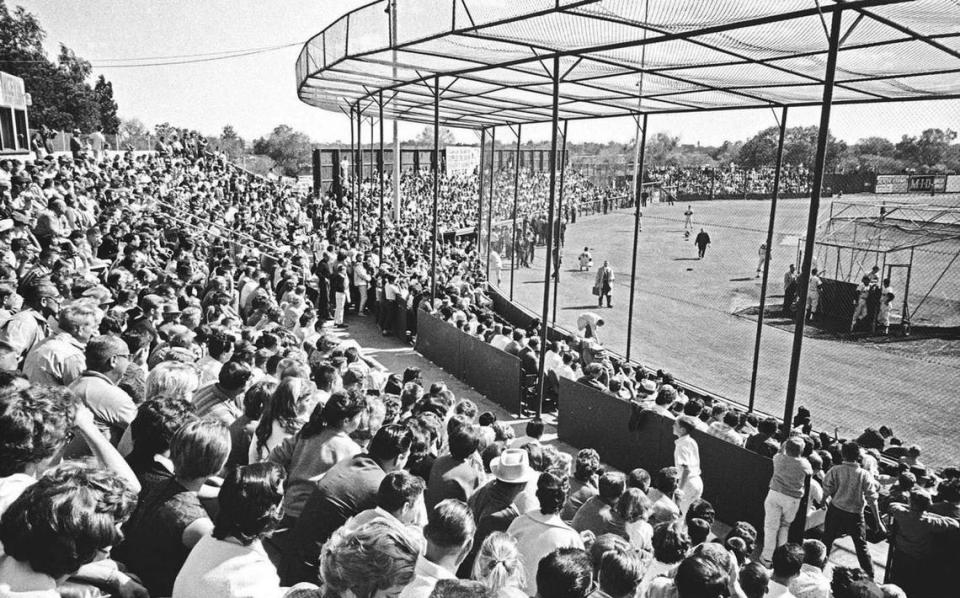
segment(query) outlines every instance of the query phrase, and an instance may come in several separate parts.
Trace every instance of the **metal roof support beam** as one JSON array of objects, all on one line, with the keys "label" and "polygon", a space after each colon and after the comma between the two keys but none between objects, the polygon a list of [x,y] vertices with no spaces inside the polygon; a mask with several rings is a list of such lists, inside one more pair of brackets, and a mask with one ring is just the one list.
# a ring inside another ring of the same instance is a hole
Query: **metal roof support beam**
[{"label": "metal roof support beam", "polygon": [[781,110],[781,115],[779,119],[779,135],[768,228],[765,244],[765,252],[763,257],[761,291],[754,350],[748,408],[748,412],[753,412],[755,403],[755,396],[759,363],[761,338],[764,320],[767,288],[768,288],[769,271],[777,204],[778,200],[783,159],[783,153],[788,109],[785,105]]},{"label": "metal roof support beam", "polygon": [[355,167],[357,175],[356,187],[357,191],[354,197],[355,211],[356,217],[354,221],[357,243],[361,234],[361,228],[360,221],[362,217],[361,210],[362,179],[363,175],[362,146],[362,112],[359,107],[359,100],[357,103],[357,144],[356,148],[357,150]]},{"label": "metal roof support beam", "polygon": [[[848,7],[877,21],[883,24],[931,46],[956,58],[960,59],[960,52],[936,41],[892,20],[876,14],[861,7],[855,7],[847,5]],[[841,6],[847,3],[843,0],[836,0]]]},{"label": "metal roof support beam", "polygon": [[354,131],[353,120],[354,110],[352,106],[349,112],[350,144],[351,168],[354,172],[352,177],[350,189],[351,193],[350,204],[350,212],[352,221],[356,219],[354,199],[356,196],[355,188],[356,180],[356,155],[354,147],[355,142],[354,137]]},{"label": "metal roof support beam", "polygon": [[486,127],[481,128],[480,151],[479,179],[478,200],[477,236],[476,241],[476,249],[479,256],[481,249],[481,241],[483,226],[483,189],[485,162]]},{"label": "metal roof support beam", "polygon": [[[385,177],[384,172],[385,168],[384,147],[383,95],[383,91],[379,91],[379,159],[378,163],[379,167],[379,221],[379,234],[378,263],[383,264],[383,258],[384,234],[385,220],[384,208],[385,198]],[[398,160],[398,156],[394,155],[394,160]],[[361,297],[361,303],[365,302]]]},{"label": "metal roof support beam", "polygon": [[639,138],[639,154],[635,161],[634,178],[635,184],[634,201],[635,205],[633,246],[632,251],[630,292],[628,310],[627,336],[626,347],[626,360],[630,360],[632,345],[633,314],[634,310],[637,260],[640,226],[640,220],[643,191],[642,173],[644,168],[648,125],[648,116],[645,112],[642,117],[641,132]]},{"label": "metal roof support beam", "polygon": [[490,261],[490,257],[492,241],[492,216],[494,200],[494,192],[495,182],[494,180],[496,168],[496,139],[495,135],[496,131],[496,126],[491,127],[491,150],[490,173],[489,198],[487,217],[487,222],[488,240],[486,250],[486,274],[489,281]]},{"label": "metal roof support beam", "polygon": [[[548,206],[547,230],[544,285],[541,326],[541,341],[545,344],[549,337],[550,281],[552,262],[552,252],[548,249],[553,247],[554,219],[554,210],[556,198],[556,160],[559,114],[560,57],[556,54],[553,58],[553,94],[551,140],[550,167],[550,182]],[[536,413],[538,417],[542,415],[545,382],[545,350],[540,350],[536,391],[537,397]]]},{"label": "metal roof support beam", "polygon": [[792,424],[796,395],[804,327],[806,319],[807,296],[811,274],[812,261],[815,244],[819,206],[822,190],[835,76],[841,30],[842,12],[836,10],[832,17],[830,33],[830,45],[828,53],[815,160],[805,245],[800,272],[798,295],[798,305],[784,409],[783,424],[788,430]]},{"label": "metal roof support beam", "polygon": [[518,124],[516,131],[516,145],[514,163],[515,172],[514,181],[514,193],[512,215],[513,222],[512,227],[511,266],[509,296],[511,301],[513,301],[514,295],[514,276],[516,268],[517,238],[517,222],[518,208],[519,186],[519,179],[521,151],[521,146],[522,124]]},{"label": "metal roof support beam", "polygon": [[433,209],[431,255],[431,303],[435,300],[437,288],[437,266],[436,262],[438,237],[438,214],[440,165],[439,160],[439,113],[440,79],[438,74],[434,79],[434,147],[431,165],[433,177]]},{"label": "metal roof support beam", "polygon": [[564,178],[565,172],[568,122],[566,119],[563,126],[563,137],[562,148],[559,156],[560,164],[559,196],[557,210],[557,224],[555,227],[555,233],[556,237],[553,247],[555,264],[554,267],[554,290],[552,314],[552,325],[556,327],[558,286],[560,273],[560,252],[563,236],[563,199]]}]

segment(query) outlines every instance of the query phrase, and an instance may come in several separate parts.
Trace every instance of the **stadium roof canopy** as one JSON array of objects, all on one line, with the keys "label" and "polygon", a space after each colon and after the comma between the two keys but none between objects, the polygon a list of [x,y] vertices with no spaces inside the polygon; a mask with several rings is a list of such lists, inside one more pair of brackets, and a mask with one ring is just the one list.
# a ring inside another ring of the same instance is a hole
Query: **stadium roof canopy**
[{"label": "stadium roof canopy", "polygon": [[396,0],[396,28],[391,27],[390,0],[377,0],[346,14],[305,43],[296,63],[298,95],[305,103],[332,111],[369,110],[383,93],[385,118],[433,123],[434,77],[440,76],[440,122],[448,126],[471,127],[550,121],[552,114],[553,58],[559,57],[559,119],[575,120],[630,115],[747,108],[816,105],[821,103],[832,13],[842,10],[843,18],[833,101],[836,105],[960,97],[960,4],[955,0]]}]

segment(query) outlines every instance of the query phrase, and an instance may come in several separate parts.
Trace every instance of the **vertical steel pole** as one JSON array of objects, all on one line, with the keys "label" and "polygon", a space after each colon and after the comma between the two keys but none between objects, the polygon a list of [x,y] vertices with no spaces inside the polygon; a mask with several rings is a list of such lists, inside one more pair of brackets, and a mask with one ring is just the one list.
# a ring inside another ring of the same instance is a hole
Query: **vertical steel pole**
[{"label": "vertical steel pole", "polygon": [[485,155],[484,155],[486,135],[486,128],[481,128],[480,162],[479,167],[478,200],[477,232],[476,247],[478,257],[483,248],[481,243],[483,226],[483,188],[485,164]]},{"label": "vertical steel pole", "polygon": [[433,210],[432,233],[431,262],[431,301],[435,300],[437,283],[437,254],[438,230],[439,170],[439,76],[434,76],[434,149],[431,164],[433,175]]},{"label": "vertical steel pole", "polygon": [[356,241],[358,245],[361,232],[362,208],[362,204],[361,200],[362,190],[363,165],[362,160],[362,112],[360,109],[358,100],[357,107],[357,158],[356,162],[357,176],[357,193],[355,197],[357,219],[355,220],[356,234],[357,238]]},{"label": "vertical steel pole", "polygon": [[[402,211],[400,200],[400,181],[401,175],[400,152],[400,143],[398,129],[398,119],[395,117],[392,122],[393,144],[393,162],[392,166],[393,192],[393,216],[394,222],[398,225],[400,224]],[[392,73],[393,81],[397,81],[397,5],[396,0],[390,0],[390,19],[392,54]]]},{"label": "vertical steel pole", "polygon": [[485,271],[487,279],[489,280],[490,266],[490,256],[492,241],[492,219],[494,195],[494,180],[496,165],[496,150],[495,139],[496,127],[494,126],[491,131],[491,152],[490,173],[489,196],[489,201],[487,215],[487,225],[488,239],[486,253],[486,267]]},{"label": "vertical steel pole", "polygon": [[381,89],[379,93],[379,175],[380,186],[379,209],[379,264],[383,262],[384,231],[385,221],[384,208],[385,182],[384,138],[383,109],[383,93]]},{"label": "vertical steel pole", "polygon": [[350,170],[354,172],[352,172],[350,188],[351,193],[350,208],[351,221],[355,221],[356,219],[354,198],[355,200],[355,165],[354,161],[355,157],[354,146],[354,132],[353,121],[354,109],[351,107],[349,116],[350,120],[349,124],[350,128],[350,150],[351,166]]},{"label": "vertical steel pole", "polygon": [[556,275],[554,279],[554,287],[552,313],[552,325],[556,326],[558,286],[559,281],[560,253],[561,238],[560,231],[563,221],[563,197],[564,191],[563,187],[565,170],[568,120],[565,120],[563,127],[563,137],[562,148],[560,154],[560,168],[559,191],[557,210],[557,225],[555,225],[556,235],[553,246],[556,253],[555,257],[557,261],[554,268]]},{"label": "vertical steel pole", "polygon": [[514,297],[514,275],[516,267],[517,233],[518,200],[519,186],[519,181],[521,150],[521,144],[522,124],[517,124],[517,139],[514,164],[515,169],[514,186],[514,197],[512,215],[513,222],[512,227],[511,263],[510,286],[510,300],[512,301]]},{"label": "vertical steel pole", "polygon": [[770,211],[762,276],[760,300],[755,341],[748,408],[749,413],[754,410],[762,331],[764,321],[766,297],[769,277],[769,271],[775,221],[782,167],[782,163],[788,108],[783,105],[780,120],[779,136],[772,195],[772,201]]},{"label": "vertical steel pole", "polygon": [[[547,248],[551,248],[553,240],[553,223],[556,194],[556,157],[559,120],[559,56],[555,56],[553,60],[553,83],[551,149],[549,154],[550,164],[550,184],[548,208]],[[541,340],[542,346],[539,357],[538,374],[537,401],[536,413],[538,417],[542,415],[542,409],[544,393],[546,343],[548,339],[549,324],[548,323],[550,303],[550,279],[552,264],[552,252],[547,249],[545,259],[545,271],[541,329]]]},{"label": "vertical steel pole", "polygon": [[639,155],[635,163],[634,179],[636,186],[634,190],[635,198],[634,236],[633,241],[630,292],[628,311],[626,359],[630,361],[632,344],[632,332],[634,319],[635,289],[640,223],[641,200],[643,189],[643,171],[645,160],[648,114],[644,113],[642,118],[641,133],[639,137]]},{"label": "vertical steel pole", "polygon": [[791,426],[795,402],[805,321],[806,302],[815,243],[817,222],[823,181],[836,66],[840,35],[842,11],[835,11],[832,16],[829,50],[827,60],[818,136],[805,248],[803,255],[798,293],[799,298],[784,410],[784,426]]}]

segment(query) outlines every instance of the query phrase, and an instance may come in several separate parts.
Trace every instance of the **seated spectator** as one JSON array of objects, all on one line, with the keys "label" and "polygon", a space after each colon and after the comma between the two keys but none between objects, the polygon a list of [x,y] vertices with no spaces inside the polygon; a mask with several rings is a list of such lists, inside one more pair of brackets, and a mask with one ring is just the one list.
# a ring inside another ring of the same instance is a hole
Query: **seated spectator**
[{"label": "seated spectator", "polygon": [[529,594],[538,598],[586,598],[591,592],[593,570],[589,556],[582,548],[572,547],[562,547],[552,551],[536,562],[536,584],[527,584],[540,589],[536,594]]},{"label": "seated spectator", "polygon": [[200,502],[198,492],[208,478],[219,473],[223,468],[230,451],[230,436],[226,427],[217,421],[197,420],[183,425],[174,435],[170,442],[170,458],[174,467],[174,477],[141,495],[136,509],[124,528],[124,540],[114,548],[114,558],[123,563],[143,581],[145,586],[153,595],[164,596],[171,594],[176,576],[193,547],[213,530],[213,524]]},{"label": "seated spectator", "polygon": [[340,391],[333,394],[325,405],[318,404],[314,409],[307,424],[296,435],[285,440],[270,453],[269,460],[282,466],[288,472],[284,498],[285,521],[281,527],[290,527],[295,519],[299,517],[304,505],[314,490],[316,482],[334,465],[344,459],[358,454],[362,449],[350,436],[359,426],[365,407],[365,399],[357,394]]},{"label": "seated spectator", "polygon": [[782,596],[790,597],[792,594],[789,588],[800,574],[805,554],[803,547],[795,543],[786,543],[777,547],[773,554],[772,563],[772,575],[770,581],[769,591],[770,598],[778,598]]},{"label": "seated spectator", "polygon": [[[478,550],[488,535],[497,532],[505,532],[520,513],[515,504],[519,494],[525,490],[530,482],[536,479],[537,473],[530,467],[528,453],[523,449],[507,449],[491,460],[490,469],[494,478],[471,495],[468,501],[474,515],[477,528],[475,533],[474,552]],[[475,553],[469,556],[464,563],[468,569],[473,566]]]},{"label": "seated spectator", "polygon": [[282,595],[278,576],[260,541],[279,523],[284,471],[278,466],[268,462],[233,469],[225,478],[219,493],[219,512],[211,535],[203,537],[193,548],[176,577],[172,594],[173,598],[201,596],[215,596],[227,598],[238,598],[250,596],[269,597]]},{"label": "seated spectator", "polygon": [[823,572],[827,562],[827,553],[825,545],[818,540],[808,539],[802,543],[804,555],[799,575],[792,580],[789,585],[790,592],[797,598],[830,598],[830,581]]},{"label": "seated spectator", "polygon": [[174,478],[174,465],[170,458],[170,442],[179,428],[195,418],[193,406],[183,399],[170,398],[149,400],[138,407],[137,414],[130,427],[133,448],[126,458],[141,484],[145,493]]},{"label": "seated spectator", "polygon": [[572,521],[576,513],[583,504],[592,497],[598,495],[599,473],[601,472],[599,454],[593,449],[588,448],[579,450],[574,465],[574,473],[569,478],[570,490],[560,517],[565,521]]},{"label": "seated spectator", "polygon": [[650,562],[645,572],[645,582],[649,582],[655,578],[664,575],[668,575],[684,557],[691,546],[690,539],[682,522],[676,521],[669,523],[661,523],[655,527],[652,540],[654,560]]},{"label": "seated spectator", "polygon": [[471,575],[472,579],[482,582],[495,598],[527,598],[527,594],[522,590],[526,585],[525,572],[516,541],[508,534],[498,531],[490,534],[483,541],[476,553]]},{"label": "seated spectator", "polygon": [[199,417],[211,417],[227,426],[242,415],[239,398],[245,391],[252,374],[248,366],[236,361],[228,361],[220,370],[218,381],[201,388],[196,393],[193,399],[194,406]]},{"label": "seated spectator", "polygon": [[[122,539],[120,528],[135,507],[136,495],[120,476],[103,469],[75,464],[65,464],[49,472],[23,491],[8,507],[0,518],[0,543],[4,547],[0,557],[0,595],[56,598],[60,595],[56,588],[60,582],[83,567],[99,559]],[[115,582],[113,590],[119,592],[120,584]]]},{"label": "seated spectator", "polygon": [[739,425],[740,419],[739,415],[733,411],[726,411],[721,421],[716,421],[708,425],[708,433],[738,446],[743,446],[745,442],[743,436],[735,430]]},{"label": "seated spectator", "polygon": [[412,436],[409,430],[399,425],[389,425],[381,428],[370,443],[368,451],[344,458],[326,472],[319,481],[310,483],[313,489],[295,524],[282,523],[293,526],[284,534],[275,534],[270,541],[270,548],[278,553],[283,565],[279,571],[283,585],[316,581],[316,564],[324,544],[348,519],[376,506],[380,486],[387,474],[403,469],[409,455]]},{"label": "seated spectator", "polygon": [[529,443],[540,444],[545,428],[544,422],[539,418],[533,418],[525,424],[525,435],[511,440],[508,444],[508,448],[520,448]]},{"label": "seated spectator", "polygon": [[382,480],[376,494],[376,506],[361,512],[347,520],[340,529],[346,532],[360,527],[376,519],[380,519],[404,528],[414,535],[420,535],[420,530],[426,521],[426,510],[422,500],[425,484],[421,478],[403,470],[389,472]]},{"label": "seated spectator", "polygon": [[287,377],[282,379],[268,402],[268,408],[264,410],[258,422],[248,453],[248,462],[253,463],[266,460],[271,451],[287,439],[296,435],[305,424],[316,403],[312,396],[312,387],[305,379],[296,377]]},{"label": "seated spectator", "polygon": [[679,487],[680,473],[676,467],[665,467],[654,474],[648,496],[652,504],[649,519],[650,525],[656,528],[658,524],[671,522],[680,518],[680,509],[675,499],[676,493]]},{"label": "seated spectator", "polygon": [[[584,545],[580,535],[560,518],[559,513],[565,500],[568,487],[567,480],[550,473],[542,473],[538,479],[536,495],[540,506],[539,510],[532,510],[521,515],[512,522],[507,532],[516,539],[524,564],[527,583],[526,592],[532,596],[537,595],[538,573],[536,566],[543,558],[558,548],[573,548],[582,550]],[[541,596],[552,596],[557,594],[544,592]]]},{"label": "seated spectator", "polygon": [[452,426],[448,436],[449,454],[440,456],[432,465],[425,495],[425,501],[428,511],[442,500],[449,498],[466,501],[481,484],[483,480],[482,473],[477,466],[477,450],[479,446],[479,427],[468,423]]},{"label": "seated spectator", "polygon": [[741,570],[739,571],[738,582],[744,594],[745,598],[764,598],[767,594],[770,581],[770,576],[766,568],[756,562],[746,564]]},{"label": "seated spectator", "polygon": [[598,597],[603,596],[611,598],[632,598],[636,595],[644,576],[644,565],[639,555],[634,551],[615,550],[607,551],[602,558],[598,574],[599,586],[599,592]]},{"label": "seated spectator", "polygon": [[618,534],[629,541],[632,547],[646,557],[652,557],[652,541],[653,529],[647,521],[650,512],[651,504],[646,495],[637,488],[627,488],[619,498],[614,511],[614,518],[603,533],[611,533]]},{"label": "seated spectator", "polygon": [[249,463],[250,446],[265,407],[269,405],[272,397],[277,387],[277,383],[271,380],[262,380],[255,383],[245,391],[243,402],[243,414],[231,423],[229,427],[231,438],[231,453],[228,459],[228,466],[245,465]]},{"label": "seated spectator", "polygon": [[117,385],[130,362],[130,354],[126,344],[117,337],[108,335],[91,338],[85,348],[86,370],[68,388],[92,411],[97,428],[116,446],[124,433],[136,416],[137,408],[132,398]]},{"label": "seated spectator", "polygon": [[146,379],[145,400],[165,398],[172,398],[181,399],[194,404],[194,395],[199,385],[198,379],[195,368],[187,364],[176,362],[163,362],[151,370]]},{"label": "seated spectator", "polygon": [[415,565],[420,552],[420,543],[401,529],[382,520],[375,520],[345,534],[337,534],[324,547],[320,558],[319,575],[327,595],[361,598],[380,596],[397,596],[413,580]]},{"label": "seated spectator", "polygon": [[439,503],[429,512],[428,520],[423,532],[426,543],[426,551],[418,556],[414,572],[414,578],[400,594],[400,598],[428,598],[437,582],[442,579],[456,579],[456,571],[472,549],[475,526],[472,513],[466,504],[456,499],[445,499]]},{"label": "seated spectator", "polygon": [[625,488],[625,477],[620,472],[607,472],[599,478],[598,495],[587,500],[575,515],[571,525],[578,532],[591,531],[595,536],[606,532],[614,519],[614,509]]},{"label": "seated spectator", "polygon": [[102,314],[96,306],[86,300],[77,300],[59,311],[58,320],[59,331],[38,344],[27,354],[23,364],[23,373],[32,384],[40,384],[56,386],[68,386],[82,374],[86,367],[85,347],[90,338],[97,332]]},{"label": "seated spectator", "polygon": [[938,554],[937,548],[944,545],[937,541],[951,533],[955,539],[960,531],[960,523],[955,519],[934,514],[929,512],[932,503],[929,494],[918,489],[911,493],[909,507],[899,504],[890,505],[889,513],[894,523],[894,535],[892,544],[897,551],[889,577],[905,590],[909,596],[931,596],[936,594],[937,589],[950,582],[941,570],[945,555]]}]

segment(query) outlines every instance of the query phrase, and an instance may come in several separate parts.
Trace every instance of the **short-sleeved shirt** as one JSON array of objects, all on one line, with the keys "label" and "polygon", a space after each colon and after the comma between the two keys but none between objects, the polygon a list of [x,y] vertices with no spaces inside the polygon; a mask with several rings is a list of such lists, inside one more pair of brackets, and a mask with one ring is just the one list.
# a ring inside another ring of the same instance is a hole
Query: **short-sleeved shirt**
[{"label": "short-sleeved shirt", "polygon": [[674,463],[676,467],[687,466],[689,472],[688,475],[692,477],[701,475],[699,451],[696,441],[688,435],[686,435],[675,440]]},{"label": "short-sleeved shirt", "polygon": [[24,361],[23,368],[23,373],[32,384],[42,384],[54,386],[68,386],[81,375],[86,366],[86,361],[83,344],[69,334],[62,332],[48,338],[31,350]]},{"label": "short-sleeved shirt", "polygon": [[124,432],[137,415],[137,408],[132,398],[107,377],[100,373],[87,370],[71,384],[70,388],[93,413],[95,423],[99,430],[116,446],[119,442]]}]

